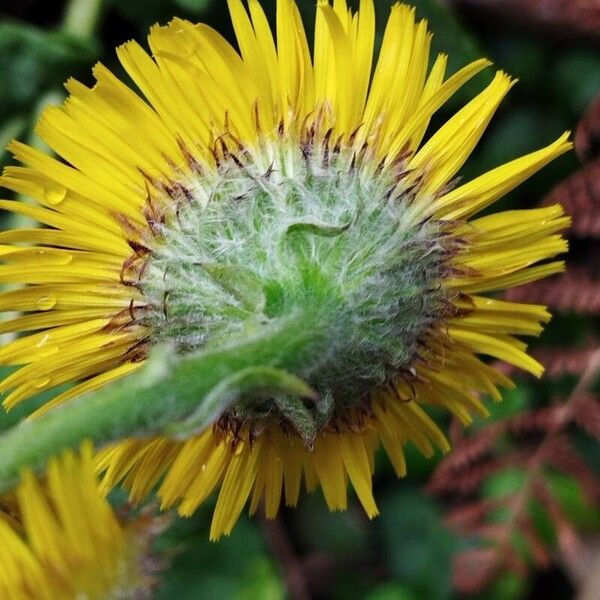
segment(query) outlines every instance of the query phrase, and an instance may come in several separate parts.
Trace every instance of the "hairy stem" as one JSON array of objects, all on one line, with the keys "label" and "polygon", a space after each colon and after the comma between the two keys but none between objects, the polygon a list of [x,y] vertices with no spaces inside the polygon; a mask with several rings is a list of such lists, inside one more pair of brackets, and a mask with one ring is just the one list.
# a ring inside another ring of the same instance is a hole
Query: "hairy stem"
[{"label": "hairy stem", "polygon": [[0,436],[0,491],[7,490],[16,482],[23,467],[42,468],[48,458],[67,448],[75,448],[85,439],[92,439],[97,445],[127,437],[161,435],[174,423],[180,422],[195,413],[212,391],[223,381],[244,369],[259,367],[283,369],[302,375],[305,366],[315,354],[321,352],[326,341],[326,332],[319,327],[320,320],[303,316],[283,319],[263,325],[259,331],[239,340],[234,340],[220,348],[178,358],[168,356],[169,351],[160,347],[141,371],[102,389],[84,396],[35,420],[25,422]]}]

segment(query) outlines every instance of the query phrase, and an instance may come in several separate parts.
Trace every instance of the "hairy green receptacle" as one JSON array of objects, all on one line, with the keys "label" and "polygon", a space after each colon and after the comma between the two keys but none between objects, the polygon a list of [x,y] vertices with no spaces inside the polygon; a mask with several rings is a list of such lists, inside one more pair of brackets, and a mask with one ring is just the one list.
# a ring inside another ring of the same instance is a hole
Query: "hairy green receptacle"
[{"label": "hairy green receptacle", "polygon": [[156,234],[139,285],[147,305],[139,311],[138,322],[148,329],[152,344],[171,343],[182,353],[221,347],[232,339],[252,335],[280,320],[314,323],[328,343],[316,343],[294,373],[319,393],[319,402],[300,403],[296,397],[249,397],[227,408],[229,419],[254,422],[272,417],[306,429],[310,414],[313,433],[347,410],[366,403],[369,391],[404,369],[409,369],[418,351],[419,340],[434,325],[448,302],[447,293],[439,284],[444,275],[447,245],[437,222],[416,222],[411,209],[412,194],[407,188],[401,166],[377,166],[373,159],[359,161],[351,149],[326,150],[322,146],[281,141],[224,157],[216,170],[209,169],[181,183],[185,194],[175,209],[155,229]]}]

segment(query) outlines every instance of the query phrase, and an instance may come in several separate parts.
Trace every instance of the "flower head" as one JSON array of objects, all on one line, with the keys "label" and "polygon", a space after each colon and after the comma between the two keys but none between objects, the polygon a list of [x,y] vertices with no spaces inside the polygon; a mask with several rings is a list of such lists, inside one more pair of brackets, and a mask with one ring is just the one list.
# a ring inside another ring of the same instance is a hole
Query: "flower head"
[{"label": "flower head", "polygon": [[83,444],[80,456],[70,451],[50,460],[45,481],[41,484],[30,470],[26,470],[14,494],[3,498],[0,507],[0,592],[2,597],[14,600],[60,600],[80,598],[99,599],[123,597],[128,590],[133,591],[141,582],[137,577],[136,561],[137,557],[133,531],[122,526],[113,513],[110,505],[100,493],[93,467],[93,452],[90,444]]},{"label": "flower head", "polygon": [[[0,295],[0,308],[28,313],[1,325],[2,331],[37,331],[0,348],[0,362],[22,366],[0,384],[8,408],[40,391],[67,382],[80,382],[44,405],[42,412],[139,368],[153,346],[166,343],[178,354],[233,347],[277,323],[291,332],[277,350],[290,360],[264,360],[263,369],[285,367],[290,374],[266,393],[249,390],[247,371],[217,385],[220,398],[227,397],[212,426],[189,435],[126,439],[101,450],[97,463],[108,489],[123,480],[134,500],[142,500],[158,482],[162,507],[178,506],[180,514],[191,514],[213,491],[220,489],[210,536],[230,532],[248,499],[253,513],[262,502],[267,516],[274,517],[282,499],[295,506],[303,480],[309,491],[320,485],[330,510],[346,508],[348,478],[369,516],[378,514],[371,486],[374,451],[382,444],[399,476],[405,474],[404,445],[410,441],[427,455],[450,447],[425,407],[440,405],[468,424],[474,413],[487,414],[479,393],[500,399],[498,387],[512,384],[479,356],[502,359],[539,376],[543,370],[515,335],[536,335],[549,316],[544,307],[506,302],[480,295],[544,277],[563,269],[562,262],[542,262],[567,249],[559,231],[569,223],[559,206],[472,217],[570,147],[566,134],[546,148],[512,161],[460,186],[454,180],[514,81],[500,71],[487,87],[422,144],[432,115],[466,82],[490,63],[477,60],[446,79],[446,55],[439,55],[428,72],[430,36],[425,21],[416,22],[414,8],[393,6],[375,68],[373,0],[362,0],[356,15],[341,1],[318,1],[313,55],[293,0],[278,0],[275,39],[257,0],[228,0],[240,54],[211,28],[178,19],[150,31],[151,58],[135,41],[118,48],[120,61],[143,95],[144,100],[99,64],[94,70],[97,84],[90,89],[72,80],[64,107],[47,109],[38,126],[39,133],[67,164],[15,142],[10,149],[25,166],[7,168],[0,184],[37,200],[37,206],[2,200],[0,207],[38,219],[48,227],[4,232],[0,281],[30,284]],[[297,394],[299,379],[307,384],[307,393]],[[256,363],[264,359],[257,345]]]}]

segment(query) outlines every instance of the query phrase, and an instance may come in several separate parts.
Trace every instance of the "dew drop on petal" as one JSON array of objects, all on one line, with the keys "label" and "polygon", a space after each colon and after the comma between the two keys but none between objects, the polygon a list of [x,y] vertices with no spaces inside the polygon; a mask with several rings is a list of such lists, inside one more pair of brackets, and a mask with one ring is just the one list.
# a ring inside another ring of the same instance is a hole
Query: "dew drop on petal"
[{"label": "dew drop on petal", "polygon": [[52,309],[56,305],[57,301],[56,297],[51,294],[49,295],[43,296],[38,299],[36,303],[38,309],[43,311]]},{"label": "dew drop on petal", "polygon": [[57,187],[53,188],[49,188],[45,190],[44,197],[47,203],[53,206],[59,205],[62,201],[63,202],[67,194],[67,189],[63,187]]},{"label": "dew drop on petal", "polygon": [[36,347],[39,348],[46,346],[51,339],[51,334],[47,333],[37,342]]},{"label": "dew drop on petal", "polygon": [[59,351],[59,347],[54,345],[50,346],[38,346],[39,349],[35,352],[35,356],[36,360],[40,360],[49,358],[54,355],[56,355]]},{"label": "dew drop on petal", "polygon": [[44,264],[56,266],[64,266],[70,264],[73,260],[73,255],[70,253],[62,251],[50,251],[44,248],[39,248],[37,252],[38,257],[42,260]]},{"label": "dew drop on petal", "polygon": [[36,380],[37,381],[32,382],[31,386],[38,389],[42,388],[46,386],[51,382],[51,378],[47,377],[48,378],[44,378]]}]

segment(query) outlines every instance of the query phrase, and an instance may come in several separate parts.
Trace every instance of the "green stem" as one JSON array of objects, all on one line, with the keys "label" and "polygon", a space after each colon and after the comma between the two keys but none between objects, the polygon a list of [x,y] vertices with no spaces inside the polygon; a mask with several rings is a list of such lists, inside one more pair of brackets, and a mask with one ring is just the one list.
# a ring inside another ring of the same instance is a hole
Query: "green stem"
[{"label": "green stem", "polygon": [[5,491],[15,484],[23,467],[42,468],[48,458],[67,448],[75,448],[85,439],[91,439],[98,445],[126,437],[163,435],[169,426],[185,419],[195,412],[212,390],[224,380],[245,369],[260,367],[283,369],[302,375],[306,367],[323,348],[325,333],[319,330],[318,321],[296,318],[266,325],[258,334],[222,348],[180,358],[169,358],[161,348],[140,372],[70,403],[35,420],[25,422],[0,437],[0,491]]},{"label": "green stem", "polygon": [[70,0],[67,4],[62,23],[62,30],[75,36],[83,38],[88,38],[93,36],[98,25],[102,9],[103,0]]}]

